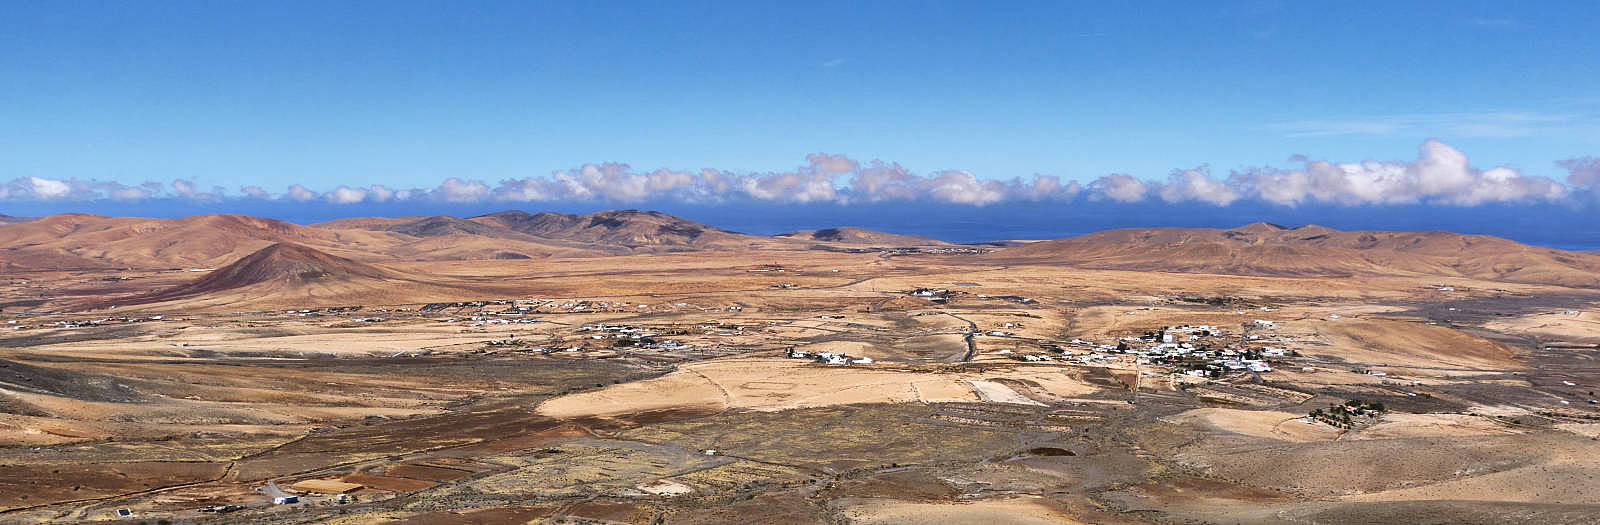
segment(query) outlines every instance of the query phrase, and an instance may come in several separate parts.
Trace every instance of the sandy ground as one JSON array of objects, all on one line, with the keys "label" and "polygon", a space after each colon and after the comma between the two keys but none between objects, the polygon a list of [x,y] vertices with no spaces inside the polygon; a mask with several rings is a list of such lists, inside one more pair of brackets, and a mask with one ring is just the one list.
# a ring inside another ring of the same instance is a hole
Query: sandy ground
[{"label": "sandy ground", "polygon": [[1278,411],[1253,411],[1218,408],[1202,408],[1184,412],[1165,419],[1177,423],[1195,423],[1219,430],[1250,436],[1295,442],[1326,441],[1337,439],[1339,431],[1325,424],[1304,422],[1304,415]]},{"label": "sandy ground", "polygon": [[993,381],[981,380],[966,380],[982,401],[993,403],[1004,403],[1043,406],[1044,404],[1024,397],[1011,388]]},{"label": "sandy ground", "polygon": [[553,417],[619,414],[684,407],[725,409],[738,408],[769,411],[848,404],[912,402],[923,403],[982,400],[1000,403],[1041,404],[989,379],[1003,378],[1030,381],[1061,397],[1081,396],[1099,390],[1095,387],[1074,379],[1061,370],[1025,368],[1010,370],[998,369],[983,373],[944,373],[913,371],[886,366],[828,367],[798,360],[770,358],[732,358],[683,365],[680,370],[659,378],[565,396],[544,402],[537,408],[538,413]]},{"label": "sandy ground", "polygon": [[848,523],[866,525],[1071,525],[1084,523],[1040,503],[1037,498],[1027,497],[1012,498],[997,498],[957,503],[921,503],[871,499],[855,502],[841,511]]},{"label": "sandy ground", "polygon": [[1549,341],[1592,344],[1600,341],[1600,309],[1574,307],[1568,310],[1509,318],[1493,319],[1483,324],[1485,328],[1501,332],[1522,333],[1538,336]]},{"label": "sandy ground", "polygon": [[1421,368],[1410,372],[1415,374],[1434,368],[1458,368],[1496,370],[1519,367],[1513,358],[1517,351],[1504,345],[1442,326],[1392,321],[1360,320],[1340,320],[1336,321],[1309,321],[1310,329],[1325,338],[1338,349],[1334,355],[1350,361]]},{"label": "sandy ground", "polygon": [[1551,504],[1592,504],[1600,497],[1600,484],[1593,482],[1600,473],[1600,457],[1595,454],[1596,447],[1591,440],[1581,439],[1577,442],[1564,440],[1539,449],[1527,463],[1502,470],[1474,473],[1456,479],[1410,488],[1402,488],[1348,497],[1348,501],[1468,500],[1498,502],[1517,502]]},{"label": "sandy ground", "polygon": [[1461,414],[1428,414],[1390,413],[1382,416],[1380,422],[1350,435],[1347,439],[1379,439],[1464,436],[1519,434],[1525,432],[1484,417]]}]

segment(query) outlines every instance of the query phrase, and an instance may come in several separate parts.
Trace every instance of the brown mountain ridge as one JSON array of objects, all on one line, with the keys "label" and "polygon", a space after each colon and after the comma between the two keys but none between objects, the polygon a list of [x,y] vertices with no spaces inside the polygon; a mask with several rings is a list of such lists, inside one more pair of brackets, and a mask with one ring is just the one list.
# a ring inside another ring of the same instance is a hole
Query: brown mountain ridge
[{"label": "brown mountain ridge", "polygon": [[950,243],[919,235],[907,235],[882,232],[855,227],[844,226],[818,230],[802,230],[774,235],[773,237],[818,242],[882,246],[942,246]]},{"label": "brown mountain ridge", "polygon": [[1314,225],[1289,228],[1268,223],[1256,223],[1231,229],[1181,228],[1119,229],[1023,245],[989,254],[989,258],[1025,264],[1057,264],[1084,268],[1274,276],[1425,275],[1452,276],[1501,281],[1600,288],[1600,257],[1590,254],[1531,246],[1496,237],[1435,231],[1413,232],[1341,231]]},{"label": "brown mountain ridge", "polygon": [[[162,219],[63,214],[0,227],[0,269],[13,270],[214,268],[242,260],[264,248],[285,243],[358,263],[578,257],[700,251],[801,250],[822,244],[883,247],[933,246],[947,243],[921,236],[893,234],[849,227],[797,231],[769,237],[739,233],[663,213],[638,210],[611,210],[582,215],[512,210],[467,218],[445,216],[343,219],[310,225],[237,215],[208,215]],[[1231,229],[1181,228],[1120,229],[999,249],[982,257],[1007,264],[1057,265],[1099,269],[1275,276],[1426,275],[1600,288],[1600,255],[1530,246],[1501,238],[1436,231],[1416,232],[1342,231],[1314,225],[1291,228],[1269,223],[1255,223]]]}]

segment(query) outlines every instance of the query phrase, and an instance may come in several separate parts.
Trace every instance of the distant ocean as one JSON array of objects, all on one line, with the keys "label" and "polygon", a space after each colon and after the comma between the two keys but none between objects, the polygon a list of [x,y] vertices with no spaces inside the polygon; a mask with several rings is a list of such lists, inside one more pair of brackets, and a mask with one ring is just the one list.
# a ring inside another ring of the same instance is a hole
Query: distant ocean
[{"label": "distant ocean", "polygon": [[883,203],[856,205],[741,203],[702,205],[664,202],[621,205],[598,203],[429,203],[340,205],[241,200],[206,204],[185,201],[57,203],[0,203],[0,213],[17,216],[37,216],[69,212],[156,217],[173,217],[207,213],[233,213],[270,217],[303,224],[356,216],[448,215],[466,217],[510,209],[580,213],[619,208],[647,209],[670,213],[729,230],[765,235],[804,229],[854,226],[902,234],[918,234],[956,243],[1014,239],[1051,239],[1119,228],[1177,227],[1228,228],[1261,221],[1293,227],[1312,223],[1341,230],[1444,231],[1500,236],[1528,244],[1575,250],[1600,250],[1600,206],[1526,205],[1439,206],[1291,207],[1244,203],[1223,207],[1190,204],[1085,202],[1030,202],[974,206],[931,203]]}]

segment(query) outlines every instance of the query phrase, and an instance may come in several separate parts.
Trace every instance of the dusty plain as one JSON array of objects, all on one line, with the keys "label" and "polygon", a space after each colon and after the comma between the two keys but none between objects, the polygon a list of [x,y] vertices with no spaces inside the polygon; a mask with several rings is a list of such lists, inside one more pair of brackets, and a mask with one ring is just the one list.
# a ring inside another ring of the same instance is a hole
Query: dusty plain
[{"label": "dusty plain", "polygon": [[[1595,523],[1600,513],[1600,291],[1586,286],[1596,275],[1503,279],[1406,271],[1301,275],[1171,272],[1072,265],[990,249],[795,247],[782,237],[771,246],[596,254],[596,243],[541,258],[362,261],[361,272],[315,267],[334,278],[302,282],[307,269],[193,295],[149,295],[189,284],[209,272],[149,267],[9,269],[0,286],[0,523],[72,522],[273,523],[863,523]],[[1159,344],[1164,331],[1189,348],[1271,350],[1261,372],[1133,352]],[[275,505],[264,488],[301,485],[359,488],[345,494],[298,493],[299,503]],[[1307,416],[1312,411],[1352,403],[1383,407],[1337,425]],[[393,242],[368,229],[348,242]],[[1204,325],[1206,335],[1164,328]]]}]

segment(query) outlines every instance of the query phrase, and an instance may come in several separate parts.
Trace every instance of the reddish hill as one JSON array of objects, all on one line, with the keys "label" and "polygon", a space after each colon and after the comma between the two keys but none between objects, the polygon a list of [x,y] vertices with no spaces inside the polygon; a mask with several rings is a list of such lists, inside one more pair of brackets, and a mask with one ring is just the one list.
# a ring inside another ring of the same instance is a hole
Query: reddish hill
[{"label": "reddish hill", "polygon": [[381,253],[401,240],[390,234],[362,231],[335,231],[298,225],[271,219],[234,215],[203,215],[172,219],[109,217],[87,214],[62,214],[0,228],[0,268],[21,269],[213,267],[225,264],[274,243],[286,242],[309,246],[347,257],[372,260],[388,258]]},{"label": "reddish hill", "polygon": [[371,265],[332,255],[307,247],[286,243],[278,243],[259,250],[231,264],[215,270],[192,282],[145,294],[111,300],[94,306],[131,305],[171,301],[199,297],[231,291],[262,284],[270,284],[277,288],[296,288],[315,283],[325,285],[341,281],[376,280],[401,280],[398,275]]},{"label": "reddish hill", "polygon": [[1600,256],[1531,246],[1501,238],[1435,231],[1421,232],[1340,231],[1314,225],[1291,228],[1265,223],[1257,223],[1229,230],[1190,228],[1122,229],[1036,243],[1000,250],[987,257],[1020,263],[1057,264],[1087,268],[1251,275],[1316,276],[1401,274],[1451,276],[1515,282],[1600,287]]},{"label": "reddish hill", "polygon": [[292,243],[346,258],[364,261],[411,260],[460,260],[510,258],[577,257],[691,250],[802,247],[791,241],[735,233],[662,213],[626,210],[580,215],[511,211],[467,219],[451,217],[351,218],[304,226],[271,219],[233,215],[204,215],[171,219],[112,217],[87,214],[64,214],[0,227],[0,270],[131,269],[207,268],[221,266],[274,243]]}]

